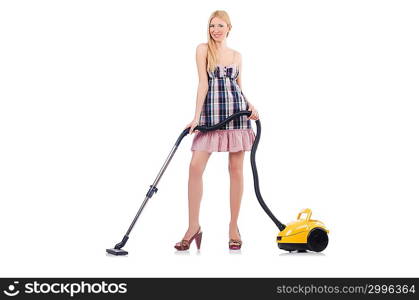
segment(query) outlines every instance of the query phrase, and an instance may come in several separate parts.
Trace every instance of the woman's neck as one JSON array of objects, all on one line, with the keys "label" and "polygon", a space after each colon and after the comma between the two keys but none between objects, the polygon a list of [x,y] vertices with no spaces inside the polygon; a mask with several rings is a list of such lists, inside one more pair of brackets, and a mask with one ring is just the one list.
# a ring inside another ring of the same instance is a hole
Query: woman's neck
[{"label": "woman's neck", "polygon": [[217,42],[215,43],[217,50],[218,51],[222,51],[227,49],[227,44],[225,40],[221,42]]}]

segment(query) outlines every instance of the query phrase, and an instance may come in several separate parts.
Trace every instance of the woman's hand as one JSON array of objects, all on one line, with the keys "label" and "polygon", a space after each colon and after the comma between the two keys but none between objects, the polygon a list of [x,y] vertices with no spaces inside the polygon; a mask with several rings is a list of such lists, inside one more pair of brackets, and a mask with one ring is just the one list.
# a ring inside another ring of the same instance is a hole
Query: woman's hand
[{"label": "woman's hand", "polygon": [[259,114],[255,107],[251,104],[250,103],[248,110],[248,111],[252,111],[251,115],[248,118],[248,119],[253,120],[258,120],[259,118]]},{"label": "woman's hand", "polygon": [[197,130],[194,131],[194,129],[197,125],[198,127],[199,122],[198,121],[194,119],[194,120],[191,121],[185,128],[185,129],[189,127],[190,127],[190,129],[189,133],[190,135],[193,131],[195,132],[199,131]]}]

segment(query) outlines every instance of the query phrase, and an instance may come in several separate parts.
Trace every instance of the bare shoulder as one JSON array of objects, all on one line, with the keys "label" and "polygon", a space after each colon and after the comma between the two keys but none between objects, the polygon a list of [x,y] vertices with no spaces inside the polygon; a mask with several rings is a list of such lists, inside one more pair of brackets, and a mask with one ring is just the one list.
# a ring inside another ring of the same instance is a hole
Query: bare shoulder
[{"label": "bare shoulder", "polygon": [[234,49],[230,49],[233,51],[235,58],[237,64],[241,64],[242,58],[242,56],[240,52]]},{"label": "bare shoulder", "polygon": [[204,52],[206,53],[208,48],[208,44],[206,43],[201,43],[197,46],[196,50],[197,52],[204,53]]},{"label": "bare shoulder", "polygon": [[235,53],[236,56],[241,57],[241,53],[238,51],[234,49],[230,49]]}]

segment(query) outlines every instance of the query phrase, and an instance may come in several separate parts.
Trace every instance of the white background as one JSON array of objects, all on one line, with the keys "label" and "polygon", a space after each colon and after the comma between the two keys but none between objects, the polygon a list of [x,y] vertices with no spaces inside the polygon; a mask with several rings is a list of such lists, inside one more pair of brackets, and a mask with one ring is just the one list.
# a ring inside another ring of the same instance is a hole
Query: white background
[{"label": "white background", "polygon": [[[417,239],[419,163],[418,120],[419,80],[418,1],[213,1],[2,1],[0,7],[0,276],[60,276],[199,277],[370,276],[418,276]],[[208,17],[215,9],[226,9],[234,26],[227,45],[243,53],[243,91],[259,111],[263,130],[257,156],[262,195],[273,212],[285,223],[295,219],[300,208],[311,207],[314,218],[322,220],[330,230],[330,244],[322,254],[289,254],[278,249],[275,242],[277,229],[260,207],[254,194],[249,151],[245,157],[245,185],[239,224],[244,244],[241,253],[230,253],[228,249],[229,196],[228,153],[213,153],[205,171],[201,218],[203,237],[201,250],[198,254],[194,245],[189,252],[176,254],[173,245],[182,238],[187,226],[187,186],[192,136],[186,136],[158,186],[159,190],[149,202],[135,227],[125,248],[130,254],[126,257],[108,256],[104,251],[120,241],[179,135],[194,115],[197,84],[195,49],[199,43],[205,42]]]}]

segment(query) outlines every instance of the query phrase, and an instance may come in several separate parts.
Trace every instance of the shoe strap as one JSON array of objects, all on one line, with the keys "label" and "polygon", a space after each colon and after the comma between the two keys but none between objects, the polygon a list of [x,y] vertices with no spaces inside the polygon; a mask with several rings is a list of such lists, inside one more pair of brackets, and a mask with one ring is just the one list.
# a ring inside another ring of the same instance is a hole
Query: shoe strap
[{"label": "shoe strap", "polygon": [[229,243],[232,244],[237,244],[241,245],[242,243],[242,241],[241,240],[231,239],[230,239]]},{"label": "shoe strap", "polygon": [[190,244],[188,240],[183,239],[180,244],[183,246],[189,246]]}]

